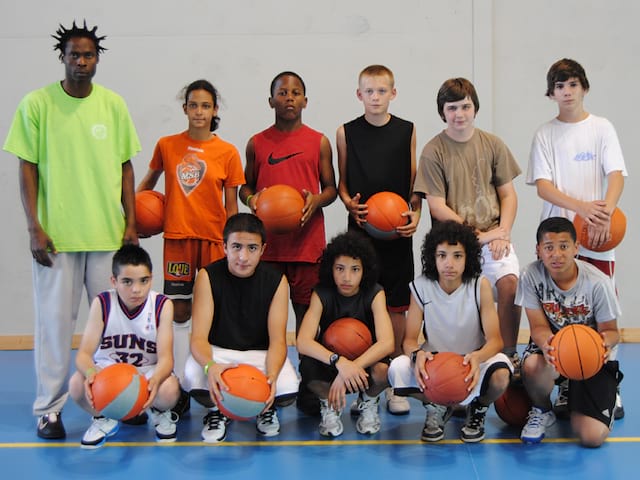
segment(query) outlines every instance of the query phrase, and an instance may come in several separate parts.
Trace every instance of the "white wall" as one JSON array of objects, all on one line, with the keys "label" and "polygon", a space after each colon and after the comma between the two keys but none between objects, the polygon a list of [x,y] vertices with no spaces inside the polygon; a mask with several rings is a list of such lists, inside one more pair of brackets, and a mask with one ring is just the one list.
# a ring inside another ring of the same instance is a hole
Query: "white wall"
[{"label": "white wall", "polygon": [[[629,233],[619,252],[618,282],[624,310],[633,311],[637,305],[631,291],[635,261],[630,248],[637,238],[632,209],[634,198],[633,156],[638,146],[632,130],[638,68],[632,60],[637,41],[633,34],[639,7],[633,2],[538,1],[408,0],[394,3],[378,0],[337,1],[253,0],[222,2],[211,0],[156,1],[152,4],[117,0],[108,2],[24,0],[0,7],[0,53],[6,64],[0,98],[0,138],[3,142],[17,103],[26,92],[63,78],[63,69],[52,49],[54,32],[59,22],[67,26],[73,18],[99,25],[98,33],[108,35],[95,80],[121,94],[127,101],[144,149],[133,161],[138,180],[144,173],[157,138],[186,128],[177,94],[182,87],[201,76],[215,83],[222,95],[220,136],[235,144],[243,154],[248,137],[272,123],[274,116],[267,103],[269,82],[281,70],[295,70],[306,80],[309,102],[303,121],[326,134],[334,145],[337,126],[363,112],[355,96],[358,72],[369,63],[384,63],[394,70],[398,95],[392,106],[393,113],[416,122],[419,149],[444,126],[436,113],[435,95],[443,79],[462,75],[475,82],[482,103],[477,125],[503,137],[525,171],[530,141],[535,127],[555,114],[552,103],[543,96],[545,71],[552,62],[563,56],[573,56],[587,68],[593,90],[586,99],[588,108],[611,119],[617,126],[631,175],[621,204],[629,213]],[[17,159],[0,152],[0,202],[4,237],[0,257],[2,268],[0,291],[0,335],[32,333],[31,269],[28,239],[17,186]],[[523,264],[533,259],[533,234],[541,206],[534,189],[516,181],[521,204],[513,239]],[[345,210],[338,201],[326,209],[328,237],[346,228]],[[157,267],[156,287],[160,288],[161,238],[142,241],[151,252]],[[430,224],[425,215],[415,242],[416,253]],[[622,326],[640,326],[640,320],[623,318]]]}]

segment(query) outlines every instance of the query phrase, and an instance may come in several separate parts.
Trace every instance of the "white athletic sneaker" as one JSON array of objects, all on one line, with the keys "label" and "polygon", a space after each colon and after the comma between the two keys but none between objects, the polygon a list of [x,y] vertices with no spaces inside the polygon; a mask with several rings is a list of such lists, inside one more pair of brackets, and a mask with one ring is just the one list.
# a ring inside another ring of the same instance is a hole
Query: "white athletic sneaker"
[{"label": "white athletic sneaker", "polygon": [[544,413],[539,407],[532,407],[528,415],[528,419],[526,424],[522,429],[520,438],[525,443],[539,443],[544,438],[545,434],[546,428],[553,425],[557,419],[552,409]]},{"label": "white athletic sneaker", "polygon": [[209,443],[215,443],[222,442],[226,436],[226,426],[229,421],[229,419],[217,409],[208,412],[203,419],[204,426],[201,432],[202,437],[204,442]]},{"label": "white athletic sneaker", "polygon": [[177,438],[177,431],[176,424],[179,418],[178,414],[171,410],[167,410],[163,412],[152,407],[150,410],[150,415],[155,428],[156,440],[163,443],[175,442]]},{"label": "white athletic sneaker", "polygon": [[381,423],[378,411],[379,401],[379,396],[374,398],[370,398],[366,400],[360,399],[358,406],[360,414],[356,423],[356,430],[362,434],[376,434],[380,429]]},{"label": "white athletic sneaker", "polygon": [[256,428],[259,433],[264,436],[269,437],[278,435],[280,430],[280,426],[276,409],[272,407],[262,414],[258,415],[257,419]]},{"label": "white athletic sneaker", "polygon": [[81,442],[81,448],[86,449],[96,449],[102,446],[108,437],[115,435],[119,429],[119,424],[117,420],[112,419],[100,416],[101,417],[94,417],[90,426],[83,436]]},{"label": "white athletic sneaker", "polygon": [[395,395],[392,387],[385,388],[386,403],[388,412],[394,415],[404,415],[410,413],[410,406],[409,402],[407,398]]},{"label": "white athletic sneaker", "polygon": [[320,405],[321,421],[319,425],[319,432],[322,436],[333,437],[337,437],[343,433],[343,425],[340,417],[341,413],[336,411],[328,405],[328,399],[320,399]]}]

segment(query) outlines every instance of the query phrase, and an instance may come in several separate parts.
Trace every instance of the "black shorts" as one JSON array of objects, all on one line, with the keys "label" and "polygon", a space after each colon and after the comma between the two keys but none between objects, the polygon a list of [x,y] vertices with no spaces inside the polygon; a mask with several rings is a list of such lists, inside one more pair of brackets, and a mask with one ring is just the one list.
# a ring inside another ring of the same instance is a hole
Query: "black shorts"
[{"label": "black shorts", "polygon": [[414,263],[412,241],[412,237],[402,237],[392,240],[380,240],[369,236],[360,227],[349,225],[349,231],[358,231],[370,239],[376,252],[379,270],[379,276],[378,283],[384,288],[387,305],[391,311],[403,312],[407,310],[410,302],[410,295],[409,284],[414,278]]},{"label": "black shorts", "polygon": [[[301,356],[299,364],[299,371],[302,378],[304,379],[304,383],[307,384],[312,381],[319,381],[327,383],[332,383],[338,372],[336,368],[319,361],[313,358],[305,356]],[[379,361],[388,365],[391,360],[388,356]],[[366,371],[370,374],[370,369],[367,367]]]},{"label": "black shorts", "polygon": [[617,387],[623,377],[622,373],[619,369],[618,361],[608,361],[596,375],[586,380],[580,381],[569,380],[569,385],[568,408],[570,412],[575,411],[598,420],[611,428],[614,420],[614,413],[616,399]]}]

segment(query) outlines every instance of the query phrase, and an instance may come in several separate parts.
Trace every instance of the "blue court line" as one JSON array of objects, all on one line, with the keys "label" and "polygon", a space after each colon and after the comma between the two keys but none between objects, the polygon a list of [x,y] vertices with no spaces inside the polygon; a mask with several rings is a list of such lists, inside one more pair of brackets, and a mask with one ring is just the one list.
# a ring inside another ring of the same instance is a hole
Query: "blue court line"
[{"label": "blue court line", "polygon": [[[149,442],[108,442],[100,448],[109,447],[160,447],[164,448],[171,447],[311,447],[358,446],[415,445],[435,446],[440,445],[468,445],[460,440],[445,440],[431,443],[418,440],[318,440],[316,441],[265,441],[221,442],[216,444],[200,442],[184,442],[162,443],[153,441]],[[0,443],[0,449],[39,448],[80,448],[80,443],[26,442],[17,442],[15,443]],[[486,439],[476,444],[485,445],[521,444],[527,446],[519,439]],[[640,443],[640,437],[610,437],[604,442],[611,443]],[[576,438],[545,438],[541,444],[560,443],[578,443]]]}]

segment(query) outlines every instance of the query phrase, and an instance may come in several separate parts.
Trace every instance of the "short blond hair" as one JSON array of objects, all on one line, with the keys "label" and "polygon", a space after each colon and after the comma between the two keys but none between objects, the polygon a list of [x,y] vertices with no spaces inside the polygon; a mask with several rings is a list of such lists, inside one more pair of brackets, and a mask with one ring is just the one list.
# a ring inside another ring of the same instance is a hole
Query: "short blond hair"
[{"label": "short blond hair", "polygon": [[360,82],[364,76],[388,76],[391,86],[393,87],[395,82],[394,75],[392,71],[387,67],[383,65],[369,65],[362,70],[359,75],[358,80]]}]

